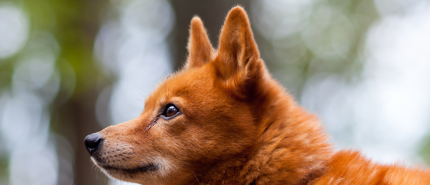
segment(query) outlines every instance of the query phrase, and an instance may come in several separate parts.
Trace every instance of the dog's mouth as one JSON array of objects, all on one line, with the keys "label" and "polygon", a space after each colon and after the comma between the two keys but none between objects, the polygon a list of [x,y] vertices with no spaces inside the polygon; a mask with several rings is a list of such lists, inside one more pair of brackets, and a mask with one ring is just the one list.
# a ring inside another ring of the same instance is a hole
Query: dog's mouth
[{"label": "dog's mouth", "polygon": [[100,160],[95,157],[92,157],[92,159],[95,164],[106,172],[110,174],[114,174],[118,173],[131,175],[139,173],[143,173],[156,171],[159,169],[159,165],[158,165],[154,163],[143,163],[136,165],[126,164],[128,163],[124,161],[121,163],[106,163]]},{"label": "dog's mouth", "polygon": [[146,172],[157,171],[158,169],[158,165],[154,164],[146,164],[146,165],[135,167],[112,166],[106,165],[99,165],[101,168],[109,172],[120,172],[128,174],[144,173]]}]

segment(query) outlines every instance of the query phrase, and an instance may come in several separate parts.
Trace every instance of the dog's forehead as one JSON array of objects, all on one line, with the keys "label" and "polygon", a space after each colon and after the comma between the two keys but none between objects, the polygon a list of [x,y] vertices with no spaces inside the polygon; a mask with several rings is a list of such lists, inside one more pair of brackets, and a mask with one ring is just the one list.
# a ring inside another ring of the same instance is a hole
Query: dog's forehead
[{"label": "dog's forehead", "polygon": [[171,75],[161,83],[147,99],[146,104],[153,104],[153,105],[166,103],[175,97],[185,97],[194,96],[191,94],[202,93],[210,90],[211,84],[213,84],[213,80],[209,72],[201,69],[192,69],[190,70],[182,71]]}]

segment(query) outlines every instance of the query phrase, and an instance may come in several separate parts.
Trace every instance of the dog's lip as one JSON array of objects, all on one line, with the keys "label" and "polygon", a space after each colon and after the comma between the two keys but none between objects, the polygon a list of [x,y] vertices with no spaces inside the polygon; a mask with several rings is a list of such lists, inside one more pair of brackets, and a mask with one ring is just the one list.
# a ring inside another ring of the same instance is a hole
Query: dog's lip
[{"label": "dog's lip", "polygon": [[131,168],[124,168],[107,165],[98,165],[103,169],[109,171],[120,171],[128,174],[139,173],[143,173],[151,171],[155,171],[159,168],[158,165],[151,163],[149,163],[142,166],[139,166]]},{"label": "dog's lip", "polygon": [[149,163],[143,164],[129,168],[128,167],[124,168],[123,169],[122,165],[115,166],[106,164],[95,156],[92,156],[91,158],[96,165],[102,169],[112,172],[119,172],[117,171],[123,172],[129,174],[141,172],[141,173],[158,170],[159,167],[160,166],[154,163]]}]

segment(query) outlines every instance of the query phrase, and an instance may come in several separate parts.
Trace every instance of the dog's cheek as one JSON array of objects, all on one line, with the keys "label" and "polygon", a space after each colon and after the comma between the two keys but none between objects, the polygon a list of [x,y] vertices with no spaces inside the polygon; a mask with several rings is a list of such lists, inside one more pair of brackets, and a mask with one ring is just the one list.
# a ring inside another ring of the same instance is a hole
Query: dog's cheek
[{"label": "dog's cheek", "polygon": [[160,120],[157,127],[153,127],[150,134],[153,136],[151,140],[150,138],[151,146],[155,151],[159,151],[161,156],[165,157],[168,156],[175,156],[179,153],[183,152],[187,145],[184,141],[188,137],[187,133],[189,129],[186,124],[186,120],[178,117],[171,120]]},{"label": "dog's cheek", "polygon": [[174,122],[167,125],[167,131],[170,135],[175,136],[180,136],[187,128],[186,121],[181,119],[181,120],[174,121]]}]

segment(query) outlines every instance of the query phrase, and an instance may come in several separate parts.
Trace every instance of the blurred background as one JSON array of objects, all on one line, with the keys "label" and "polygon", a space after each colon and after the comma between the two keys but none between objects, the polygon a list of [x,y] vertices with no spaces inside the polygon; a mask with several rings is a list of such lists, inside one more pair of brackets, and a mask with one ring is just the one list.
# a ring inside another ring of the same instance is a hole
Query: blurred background
[{"label": "blurred background", "polygon": [[248,12],[260,52],[273,76],[283,84],[302,106],[320,117],[325,128],[331,134],[331,140],[337,147],[360,149],[368,157],[385,164],[399,162],[407,164],[429,163],[430,156],[430,0],[205,0],[109,0],[0,0],[0,185],[100,185],[129,184],[110,180],[93,166],[83,144],[84,137],[105,127],[135,118],[143,109],[145,99],[159,81],[182,66],[187,56],[186,45],[190,20],[193,15],[199,15],[205,23],[213,45],[217,46],[219,30],[229,9],[238,4],[244,6]]}]

